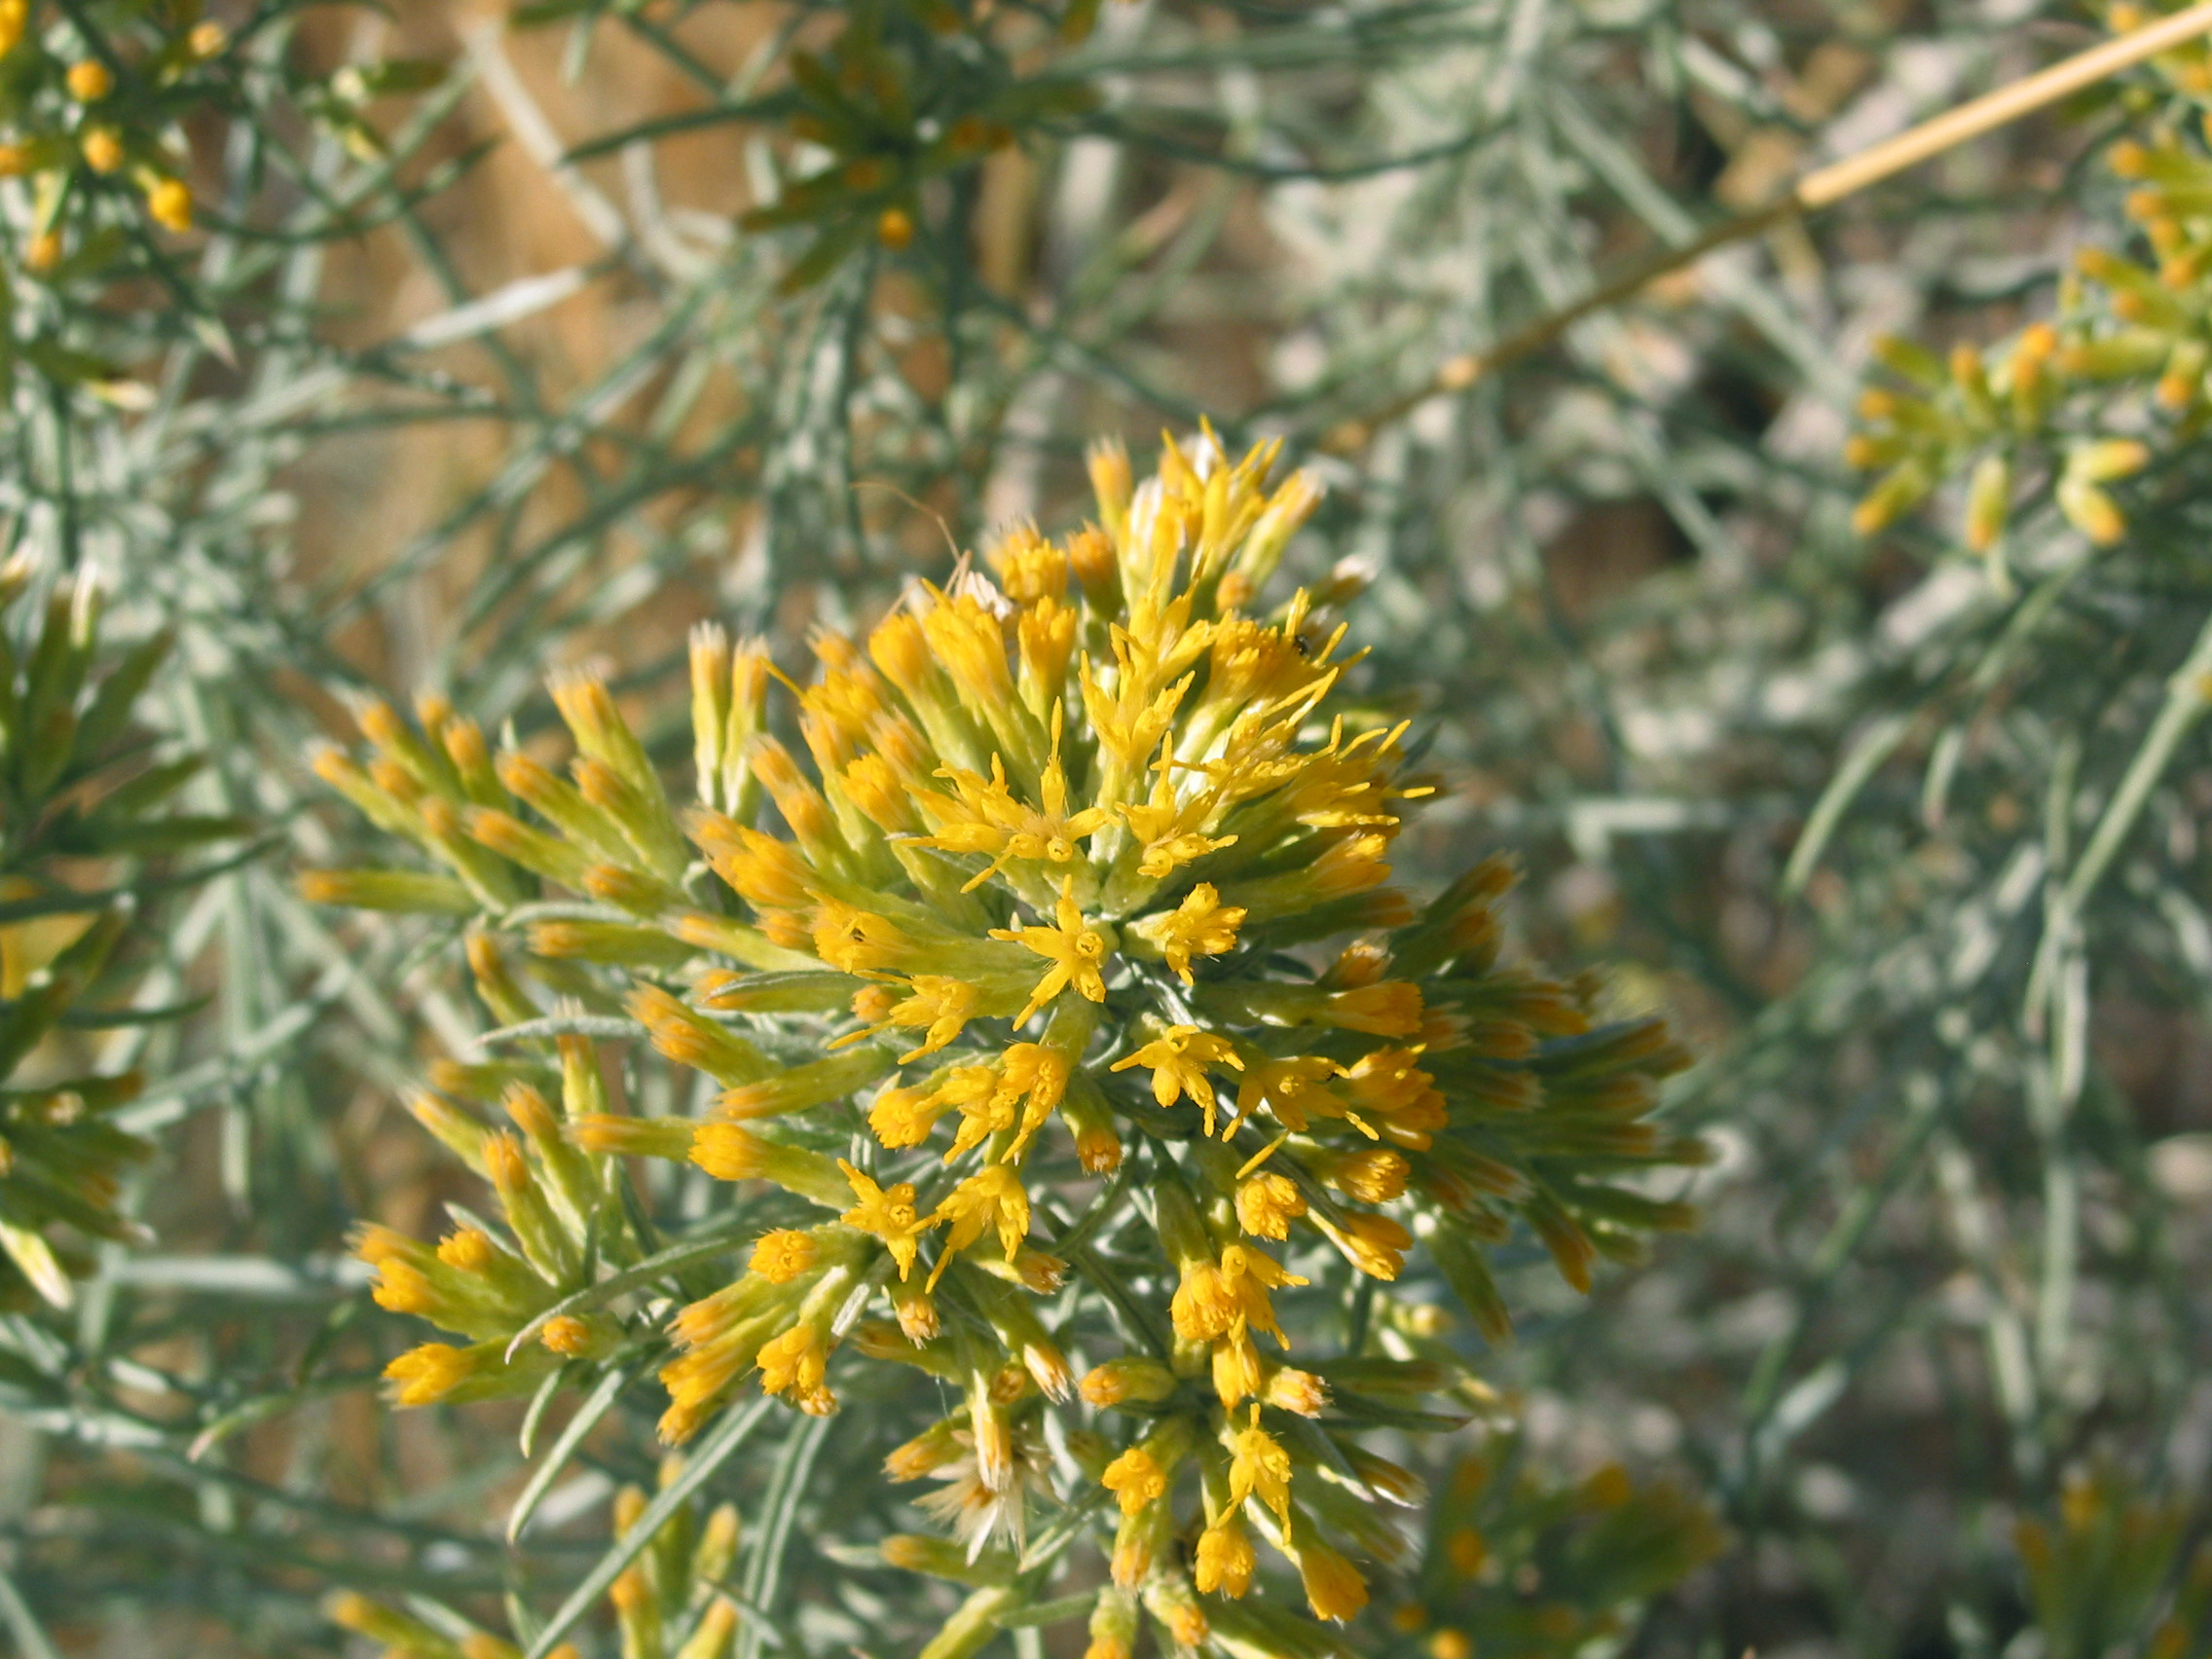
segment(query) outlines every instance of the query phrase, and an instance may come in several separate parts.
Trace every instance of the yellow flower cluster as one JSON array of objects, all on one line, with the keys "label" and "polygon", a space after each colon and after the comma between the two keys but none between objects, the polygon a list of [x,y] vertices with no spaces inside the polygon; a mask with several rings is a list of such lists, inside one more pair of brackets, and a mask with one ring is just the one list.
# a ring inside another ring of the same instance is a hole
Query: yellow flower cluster
[{"label": "yellow flower cluster", "polygon": [[2025,1579],[2033,1627],[2052,1653],[2086,1653],[2095,1641],[2161,1659],[2204,1651],[2212,1637],[2212,1544],[2199,1537],[2190,1500],[2180,1495],[2155,1495],[2141,1479],[2117,1466],[2099,1464],[2071,1471],[2050,1516],[2023,1516],[2014,1524],[2014,1538]]},{"label": "yellow flower cluster", "polygon": [[[725,1503],[701,1520],[693,1509],[682,1506],[663,1523],[608,1591],[622,1659],[727,1659],[733,1648],[740,1615],[722,1590],[740,1546],[737,1509]],[[524,1648],[507,1639],[477,1628],[456,1633],[436,1628],[414,1614],[353,1592],[340,1592],[328,1598],[323,1609],[335,1624],[383,1644],[387,1659],[521,1659]],[[615,1537],[634,1535],[649,1503],[646,1493],[632,1485],[615,1493],[612,1517]],[[663,1461],[659,1476],[664,1489],[682,1471],[682,1459],[673,1456]],[[551,1650],[547,1659],[580,1659],[577,1647],[566,1641]]]},{"label": "yellow flower cluster", "polygon": [[[600,1269],[627,1267],[640,1257],[635,1235],[617,1200],[610,1160],[582,1151],[573,1142],[574,1125],[607,1109],[596,1046],[578,1037],[558,1039],[559,1083],[534,1066],[438,1067],[433,1079],[460,1099],[496,1097],[511,1126],[494,1130],[436,1089],[422,1090],[409,1103],[417,1119],[493,1188],[506,1228],[502,1237],[478,1225],[461,1225],[431,1246],[372,1223],[355,1231],[354,1252],[377,1270],[374,1299],[387,1310],[418,1316],[470,1341],[465,1346],[426,1343],[396,1359],[387,1371],[398,1405],[505,1397],[540,1384],[564,1359],[593,1360],[611,1355],[623,1338],[621,1322],[597,1309],[564,1312],[556,1306],[588,1290]],[[494,947],[479,938],[468,951],[481,992],[497,1004],[512,986]]]},{"label": "yellow flower cluster", "polygon": [[[951,227],[932,222],[932,190],[1039,130],[1092,112],[1101,101],[1097,87],[1063,61],[1095,25],[1100,0],[1055,0],[1017,9],[966,0],[901,0],[854,15],[828,40],[787,54],[788,80],[774,101],[795,165],[776,198],[743,215],[747,231],[809,227],[813,240],[785,275],[786,289],[808,287],[870,243],[893,254],[927,256]],[[568,7],[542,8],[547,18],[568,16]]]},{"label": "yellow flower cluster", "polygon": [[[1970,552],[1995,559],[2023,493],[2047,498],[2067,523],[2097,547],[2115,544],[2126,534],[2126,516],[2107,486],[2141,472],[2161,449],[2192,441],[2212,415],[2212,113],[2189,125],[2159,124],[2143,138],[2121,139],[2107,154],[2112,170],[2132,185],[2124,206],[2145,243],[2141,259],[2094,243],[2082,249],[2059,290],[2055,314],[1985,350],[1961,343],[1943,360],[1917,344],[1894,339],[1878,343],[1876,354],[1898,383],[1869,388],[1860,402],[1862,428],[1846,447],[1849,464],[1880,474],[1856,510],[1854,525],[1864,535],[1879,532],[1953,479],[1965,479],[1959,505],[1961,537]],[[2157,63],[2178,90],[2201,101],[2212,83],[2212,57],[2199,42]],[[2141,21],[2135,7],[2115,8],[2116,30]]]},{"label": "yellow flower cluster", "polygon": [[1705,1503],[1665,1483],[1638,1481],[1615,1463],[1575,1481],[1543,1473],[1519,1434],[1501,1432],[1457,1460],[1431,1499],[1424,1521],[1426,1547],[1407,1585],[1408,1596],[1387,1610],[1393,1659],[1475,1659],[1476,1654],[1510,1653],[1531,1659],[1572,1659],[1623,1635],[1641,1604],[1664,1593],[1722,1552],[1728,1537]]},{"label": "yellow flower cluster", "polygon": [[[1656,1081],[1685,1061],[1656,1020],[1594,1026],[1591,989],[1506,964],[1497,910],[1512,872],[1485,861],[1421,905],[1391,878],[1403,812],[1434,786],[1406,773],[1405,725],[1370,716],[1346,695],[1346,579],[1264,597],[1320,492],[1304,473],[1274,483],[1272,446],[1233,461],[1208,433],[1138,484],[1119,448],[1092,455],[1097,522],[1060,542],[1022,529],[941,586],[919,585],[860,642],[823,635],[809,682],[793,686],[761,647],[702,628],[691,656],[697,805],[680,813],[604,684],[571,676],[553,693],[578,751],[566,778],[520,750],[493,758],[474,725],[430,698],[418,730],[380,705],[361,716],[373,757],[320,756],[324,777],[442,869],[316,871],[307,889],[323,900],[475,917],[525,940],[528,971],[554,994],[631,1020],[664,1056],[715,1082],[708,1118],[634,1118],[570,1098],[563,1131],[575,1156],[683,1159],[722,1179],[767,1181],[828,1215],[764,1231],[735,1279],[674,1298],[662,1434],[684,1441],[751,1380],[806,1413],[833,1412],[844,1356],[916,1368],[961,1403],[888,1459],[894,1478],[943,1483],[924,1504],[959,1536],[950,1560],[911,1539],[899,1559],[1002,1594],[1030,1495],[1047,1477],[1044,1416],[1135,1422],[1121,1449],[1096,1441],[1094,1500],[1118,1511],[1092,1659],[1109,1659],[1140,1604],[1188,1641],[1275,1616],[1228,1610],[1258,1582],[1260,1538],[1296,1568],[1317,1616],[1347,1618],[1367,1598],[1354,1557],[1398,1560],[1413,1478],[1361,1444],[1363,1424],[1433,1425],[1416,1401],[1466,1382],[1437,1334],[1443,1310],[1391,1293],[1418,1247],[1494,1341],[1509,1327],[1487,1251],[1525,1225],[1572,1282],[1690,1215],[1621,1181],[1701,1152],[1651,1123]],[[412,1305],[485,1344],[535,1332],[557,1298],[577,1309],[572,1261],[536,1260],[506,1177],[485,1161],[516,1229],[509,1303],[431,1306],[392,1279],[403,1252],[377,1238],[387,1306]],[[488,1002],[525,1049],[551,1030],[478,933],[470,944]],[[448,1065],[436,1113],[516,1090],[498,1064]],[[649,1318],[599,1311],[576,1355],[658,1341]],[[513,1159],[555,1187],[556,1137],[525,1125]],[[409,1400],[455,1396],[412,1355],[397,1370]],[[1356,1346],[1333,1353],[1356,1303]]]},{"label": "yellow flower cluster", "polygon": [[55,40],[47,40],[39,0],[0,0],[0,68],[11,77],[5,138],[0,141],[0,177],[29,180],[37,206],[30,236],[16,252],[22,268],[33,276],[59,279],[76,265],[104,264],[117,250],[86,214],[111,192],[109,181],[127,182],[155,225],[178,234],[193,223],[194,197],[182,174],[188,161],[173,129],[187,106],[207,101],[203,69],[230,49],[225,29],[191,5],[155,9],[112,32],[90,32],[89,14],[69,12]]}]

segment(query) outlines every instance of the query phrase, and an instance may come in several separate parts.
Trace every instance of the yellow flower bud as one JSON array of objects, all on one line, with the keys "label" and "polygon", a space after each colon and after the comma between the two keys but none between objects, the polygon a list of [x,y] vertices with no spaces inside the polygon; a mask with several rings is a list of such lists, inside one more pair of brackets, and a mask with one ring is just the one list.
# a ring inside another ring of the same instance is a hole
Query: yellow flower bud
[{"label": "yellow flower bud", "polygon": [[548,1321],[540,1332],[540,1339],[546,1348],[558,1354],[573,1357],[588,1355],[594,1346],[592,1327],[583,1319],[564,1314]]},{"label": "yellow flower bud", "polygon": [[125,147],[121,138],[111,128],[96,127],[87,130],[80,139],[80,149],[87,163],[96,173],[112,173],[122,166],[126,158]]},{"label": "yellow flower bud", "polygon": [[1235,1205],[1240,1227],[1252,1235],[1278,1240],[1288,1239],[1291,1221],[1307,1213],[1307,1202],[1295,1184],[1284,1175],[1266,1170],[1241,1183],[1237,1189]]},{"label": "yellow flower bud", "polygon": [[1977,462],[1970,482],[1965,526],[1965,538],[1969,549],[1978,554],[1988,551],[2002,534],[2010,505],[2011,475],[2009,461],[2001,455],[1989,455]]}]

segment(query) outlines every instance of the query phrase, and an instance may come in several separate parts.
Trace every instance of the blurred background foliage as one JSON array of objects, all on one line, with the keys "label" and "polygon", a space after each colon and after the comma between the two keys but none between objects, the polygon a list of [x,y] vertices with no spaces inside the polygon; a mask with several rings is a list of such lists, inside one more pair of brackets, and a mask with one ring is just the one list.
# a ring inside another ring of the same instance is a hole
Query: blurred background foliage
[{"label": "blurred background foliage", "polygon": [[[552,726],[545,669],[603,664],[664,760],[682,756],[682,641],[701,616],[766,637],[794,670],[811,629],[862,621],[997,523],[1080,514],[1084,443],[1214,420],[1230,440],[1280,432],[1333,491],[1290,560],[1311,579],[1352,560],[1373,683],[1397,690],[1451,785],[1400,851],[1434,871],[1501,848],[1528,869],[1517,924],[1554,959],[1628,961],[1607,993],[1624,1012],[1665,1006],[1705,1056],[1670,1108],[1720,1155],[1687,1189],[1707,1221],[1575,1303],[1524,1252],[1521,1340],[1482,1364],[1499,1398],[1432,1474],[1424,1546],[1347,1640],[1443,1659],[1558,1653],[2191,1654],[2205,1641],[2200,1536],[2212,1424],[2201,1255],[2212,1239],[2212,938],[2198,813],[2212,807],[2212,579],[2194,427],[2203,401],[2201,50],[1672,276],[1507,372],[1409,403],[1441,364],[1575,298],[1604,270],[1771,198],[1786,181],[2129,20],[2038,0],[1432,0],[1265,3],[395,5],[0,0],[0,260],[7,355],[0,512],[35,610],[96,581],[118,640],[175,642],[101,732],[143,757],[202,753],[172,810],[276,845],[155,891],[135,871],[151,841],[67,847],[55,882],[133,898],[142,1091],[106,1121],[154,1149],[116,1188],[117,1238],[55,1222],[75,1290],[0,1315],[0,1636],[23,1654],[369,1651],[507,1652],[601,1560],[618,1489],[654,1481],[641,1441],[585,1439],[513,1550],[498,1525],[528,1482],[513,1407],[385,1413],[375,1378],[408,1338],[343,1251],[363,1217],[420,1234],[467,1190],[398,1105],[421,1071],[475,1035],[456,980],[409,923],[340,923],[296,896],[294,869],[357,862],[359,827],[322,799],[305,758],[363,693],[427,690],[529,743]],[[866,1442],[811,1431],[727,1467],[745,1528],[736,1640],[744,1649],[910,1651],[960,1600],[870,1564],[903,1512]],[[7,851],[56,784],[47,734],[8,725]],[[2039,321],[2068,383],[2026,422],[1995,410]],[[1864,507],[1864,461],[1919,472]],[[720,1605],[672,1579],[663,1611]],[[39,995],[9,970],[11,1022]]]}]

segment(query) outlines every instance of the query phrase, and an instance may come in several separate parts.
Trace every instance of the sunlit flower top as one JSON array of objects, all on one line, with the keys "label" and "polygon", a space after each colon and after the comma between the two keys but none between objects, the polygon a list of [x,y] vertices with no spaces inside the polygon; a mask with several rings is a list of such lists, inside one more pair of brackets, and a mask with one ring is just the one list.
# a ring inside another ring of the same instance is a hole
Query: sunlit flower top
[{"label": "sunlit flower top", "polygon": [[[1260,950],[1301,939],[1411,922],[1411,904],[1387,883],[1402,727],[1309,729],[1344,672],[1341,625],[1320,625],[1304,592],[1272,617],[1245,613],[1318,494],[1303,474],[1269,492],[1266,450],[1234,467],[1202,449],[1197,466],[1170,446],[1161,476],[1133,492],[1118,452],[1093,461],[1105,523],[1061,545],[1020,534],[942,587],[921,587],[858,647],[835,636],[818,642],[822,677],[796,696],[812,775],[774,738],[753,734],[690,831],[761,930],[760,969],[830,969],[851,977],[854,1025],[828,1045],[895,1079],[872,1099],[867,1122],[886,1150],[943,1142],[947,1161],[974,1153],[974,1166],[912,1231],[883,1222],[864,1196],[857,1225],[902,1242],[931,1237],[930,1283],[986,1234],[1013,1255],[1031,1232],[1021,1168],[1056,1123],[1088,1171],[1112,1171],[1124,1154],[1109,1094],[1117,1073],[1139,1067],[1156,1109],[1198,1105],[1201,1132],[1231,1142],[1327,1116],[1365,1139],[1419,1144],[1426,1131],[1402,1120],[1419,1088],[1344,1088],[1378,1038],[1419,1041],[1427,1021],[1419,988],[1385,977],[1383,955],[1350,955],[1322,979],[1272,984],[1249,973]],[[742,687],[765,671],[708,633],[695,647],[695,708],[711,733],[725,679]],[[790,1075],[732,1088],[723,1111],[747,1119],[788,1109]],[[756,992],[748,977],[714,975],[701,985],[704,1002],[742,1009]],[[743,822],[755,788],[773,801],[784,834]]]},{"label": "sunlit flower top", "polygon": [[[1367,1595],[1346,1551],[1388,1562],[1404,1544],[1382,1508],[1414,1499],[1413,1478],[1358,1444],[1365,1424],[1428,1425],[1408,1398],[1474,1384],[1438,1336],[1442,1309],[1389,1292],[1416,1250],[1494,1341],[1508,1325],[1485,1254],[1524,1222],[1572,1281],[1688,1211],[1618,1184],[1623,1173],[1698,1155],[1649,1123],[1656,1079],[1683,1062],[1657,1020],[1592,1028],[1590,991],[1501,964],[1497,911],[1511,869],[1485,861],[1421,906],[1391,879],[1401,814],[1434,787],[1406,773],[1406,728],[1346,695],[1346,577],[1267,598],[1286,548],[1320,498],[1306,473],[1272,484],[1272,446],[1233,462],[1209,434],[1137,484],[1118,447],[1093,454],[1097,522],[1060,542],[1024,528],[938,584],[918,584],[860,642],[824,634],[805,685],[710,625],[691,654],[697,805],[680,814],[602,684],[571,677],[554,694],[580,752],[570,783],[519,752],[490,762],[473,725],[433,701],[421,738],[384,708],[363,718],[378,759],[322,758],[325,777],[453,872],[318,872],[313,890],[337,901],[468,913],[522,937],[548,985],[585,995],[588,964],[624,972],[624,1007],[661,1052],[720,1086],[706,1121],[612,1115],[565,1034],[561,1118],[496,1066],[451,1066],[446,1093],[499,1099],[523,1135],[490,1135],[440,1095],[417,1109],[498,1187],[533,1278],[494,1311],[438,1273],[479,1256],[518,1285],[515,1253],[482,1235],[436,1251],[373,1235],[387,1304],[436,1318],[477,1345],[419,1348],[394,1370],[409,1402],[534,1388],[556,1353],[594,1362],[670,1338],[662,1435],[687,1439],[751,1379],[808,1413],[835,1411],[842,1354],[916,1366],[957,1391],[963,1405],[889,1459],[894,1477],[946,1482],[929,1503],[977,1561],[1021,1536],[1028,1494],[1049,1478],[1044,1413],[1133,1415],[1140,1432],[1088,1464],[1115,1522],[1113,1581],[1187,1641],[1235,1625],[1220,1604],[1255,1582],[1255,1530],[1297,1567],[1317,1615],[1346,1618]],[[591,1258],[634,1264],[623,1220],[589,1198],[616,1154],[686,1159],[722,1179],[764,1179],[830,1212],[819,1225],[765,1231],[740,1275],[658,1322],[647,1304],[622,1321],[593,1298]],[[482,933],[470,944],[485,1001],[522,1032],[539,1013]],[[1093,1659],[1113,1659],[1136,1602],[1104,1600],[1093,1622]],[[840,1158],[821,1148],[838,1123],[866,1125]],[[1068,1346],[1102,1358],[1076,1386]],[[910,1539],[903,1555],[930,1570],[932,1540]]]}]

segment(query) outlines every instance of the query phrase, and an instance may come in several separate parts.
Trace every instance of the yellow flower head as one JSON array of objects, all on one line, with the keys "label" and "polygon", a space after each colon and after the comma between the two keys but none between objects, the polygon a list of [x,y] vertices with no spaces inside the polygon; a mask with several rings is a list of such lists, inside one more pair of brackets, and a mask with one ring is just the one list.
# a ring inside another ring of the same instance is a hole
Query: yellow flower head
[{"label": "yellow flower head", "polygon": [[1385,1215],[1362,1212],[1347,1213],[1341,1227],[1316,1218],[1316,1223],[1362,1273],[1382,1280],[1396,1279],[1403,1267],[1405,1256],[1412,1245],[1412,1235],[1399,1223]]},{"label": "yellow flower head", "polygon": [[113,76],[105,65],[94,59],[85,59],[71,65],[64,76],[70,96],[82,102],[95,101],[105,96],[114,88]]},{"label": "yellow flower head", "polygon": [[498,1258],[497,1249],[488,1235],[475,1228],[464,1228],[439,1241],[436,1252],[439,1260],[449,1266],[466,1272],[481,1272],[490,1267]]},{"label": "yellow flower head", "polygon": [[829,1347],[820,1330],[810,1321],[802,1320],[761,1346],[757,1359],[762,1388],[765,1393],[785,1394],[811,1415],[826,1415],[835,1404],[825,1382]]},{"label": "yellow flower head", "polygon": [[1303,1055],[1266,1061],[1247,1070],[1237,1091],[1236,1112],[1241,1119],[1264,1105],[1286,1129],[1303,1133],[1316,1117],[1343,1119],[1348,1111],[1343,1096],[1326,1086],[1343,1071],[1336,1062],[1316,1056]]},{"label": "yellow flower head", "polygon": [[1327,1173],[1328,1180],[1348,1196],[1362,1202],[1378,1204],[1392,1202],[1403,1195],[1411,1167],[1404,1154],[1382,1147],[1364,1147],[1351,1150],[1336,1161]]},{"label": "yellow flower head", "polygon": [[1247,913],[1240,907],[1222,904],[1218,891],[1211,883],[1198,882],[1176,909],[1153,916],[1138,928],[1139,935],[1158,946],[1169,966],[1187,985],[1196,984],[1190,962],[1194,955],[1222,955],[1235,947],[1238,928]]},{"label": "yellow flower head", "polygon": [[1279,1173],[1265,1170],[1242,1182],[1235,1192],[1235,1209],[1240,1227],[1248,1234],[1280,1241],[1289,1238],[1291,1222],[1306,1213],[1307,1203],[1293,1181]]},{"label": "yellow flower head", "polygon": [[596,1334],[590,1321],[570,1315],[562,1315],[549,1320],[540,1332],[540,1340],[546,1348],[555,1353],[571,1357],[591,1355],[596,1346]]},{"label": "yellow flower head", "polygon": [[391,1384],[394,1402],[403,1406],[429,1405],[452,1397],[465,1386],[474,1372],[468,1351],[444,1344],[425,1344],[395,1358],[387,1367],[384,1375]]},{"label": "yellow flower head", "polygon": [[1345,1556],[1310,1536],[1309,1532],[1300,1540],[1296,1559],[1313,1616],[1343,1623],[1355,1615],[1367,1604],[1368,1597],[1365,1579]]},{"label": "yellow flower head", "polygon": [[1226,1513],[1200,1535],[1196,1554],[1194,1580],[1198,1591],[1240,1598],[1248,1593],[1257,1564],[1256,1554],[1245,1527],[1234,1513]]},{"label": "yellow flower head", "polygon": [[112,173],[121,168],[128,156],[124,141],[114,129],[103,125],[86,129],[80,140],[80,148],[88,166],[99,173]]},{"label": "yellow flower head", "polygon": [[1171,1317],[1178,1338],[1191,1343],[1226,1337],[1237,1323],[1268,1332],[1283,1340],[1269,1293],[1274,1289],[1308,1284],[1308,1279],[1290,1272],[1265,1254],[1238,1243],[1224,1248],[1219,1261],[1199,1261],[1187,1268],[1171,1305]]},{"label": "yellow flower head", "polygon": [[1172,1106],[1187,1092],[1204,1112],[1204,1131],[1209,1137],[1214,1133],[1216,1094],[1205,1068],[1224,1065],[1241,1072],[1244,1063],[1227,1038],[1185,1024],[1172,1026],[1159,1038],[1113,1064],[1110,1069],[1117,1072],[1140,1065],[1152,1069],[1152,1094],[1161,1108]]},{"label": "yellow flower head", "polygon": [[702,1124],[691,1133],[687,1159],[718,1179],[733,1181],[757,1178],[763,1169],[764,1145],[758,1136],[739,1125],[728,1124]]},{"label": "yellow flower head", "polygon": [[1234,1432],[1229,1443],[1232,1458],[1229,1475],[1231,1501],[1234,1506],[1254,1497],[1276,1515],[1287,1536],[1291,1521],[1291,1463],[1287,1451],[1259,1425],[1260,1407],[1253,1405],[1247,1426]]},{"label": "yellow flower head", "polygon": [[1011,1260],[1031,1229],[1029,1198],[1018,1177],[1006,1164],[989,1165],[962,1181],[942,1202],[931,1220],[950,1223],[944,1251],[931,1276],[932,1289],[951,1258],[982,1236],[985,1232],[995,1230],[1005,1256]]},{"label": "yellow flower head", "polygon": [[886,1189],[843,1160],[837,1164],[848,1180],[858,1202],[839,1217],[843,1224],[882,1240],[898,1265],[902,1280],[910,1273],[918,1252],[920,1238],[937,1224],[936,1217],[926,1222],[916,1219],[914,1186],[903,1182]]},{"label": "yellow flower head", "polygon": [[1071,875],[1062,882],[1051,924],[991,930],[990,938],[1018,942],[1051,964],[1036,985],[1014,1024],[1019,1025],[1070,985],[1090,1002],[1104,1002],[1106,994],[1103,972],[1113,948],[1108,933],[1086,921],[1073,896],[1074,879]]},{"label": "yellow flower head", "polygon": [[1124,1451],[1108,1465],[1101,1476],[1101,1484],[1114,1493],[1123,1515],[1132,1515],[1166,1494],[1168,1484],[1166,1474],[1144,1447],[1136,1446]]},{"label": "yellow flower head", "polygon": [[816,1240],[808,1234],[788,1229],[769,1232],[756,1240],[750,1261],[750,1271],[772,1284],[786,1284],[804,1275],[815,1266],[819,1252]]},{"label": "yellow flower head", "polygon": [[1227,1332],[1214,1343],[1211,1360],[1211,1379],[1219,1401],[1226,1410],[1262,1392],[1267,1381],[1264,1364],[1251,1338],[1248,1322],[1240,1316],[1233,1320]]},{"label": "yellow flower head", "polygon": [[[897,1028],[924,1030],[924,1040],[917,1048],[899,1056],[903,1065],[938,1051],[958,1038],[977,1012],[979,992],[968,981],[938,975],[917,975],[908,982],[909,994],[891,1008],[879,1030]],[[856,1040],[870,1033],[856,1033],[851,1040]]]},{"label": "yellow flower head", "polygon": [[1009,786],[1003,760],[994,754],[989,780],[968,769],[948,767],[938,773],[954,784],[955,796],[925,795],[921,806],[939,825],[936,835],[916,838],[915,844],[950,852],[985,854],[992,860],[965,883],[964,892],[982,886],[1015,861],[1067,867],[1079,857],[1080,844],[1110,821],[1111,813],[1099,806],[1069,813],[1067,777],[1057,750],[1056,731],[1054,749],[1039,779],[1041,807],[1031,809],[1015,799]]}]

